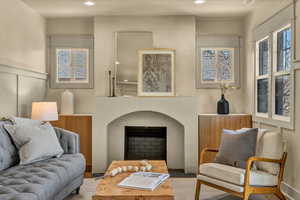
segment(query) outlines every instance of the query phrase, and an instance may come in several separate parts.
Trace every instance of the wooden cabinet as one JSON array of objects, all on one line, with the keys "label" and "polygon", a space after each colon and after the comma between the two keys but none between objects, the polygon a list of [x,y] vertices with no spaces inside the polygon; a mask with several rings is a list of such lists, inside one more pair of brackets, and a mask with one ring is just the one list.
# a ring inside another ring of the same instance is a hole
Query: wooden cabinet
[{"label": "wooden cabinet", "polygon": [[[201,151],[205,148],[218,148],[220,144],[221,140],[222,130],[224,129],[228,129],[235,130],[243,128],[251,128],[252,126],[252,116],[247,114],[234,114],[228,115],[208,114],[202,114],[204,115],[199,115],[199,119],[198,117],[199,123],[198,122],[199,126],[198,125],[199,133],[198,131],[199,137],[199,160],[200,162],[200,157]],[[215,154],[212,153],[207,155],[204,160],[205,162],[209,162],[213,160],[215,155]]]},{"label": "wooden cabinet", "polygon": [[51,122],[52,125],[56,127],[62,128],[76,133],[80,135],[80,149],[81,153],[85,156],[86,162],[86,172],[85,176],[87,177],[91,177],[92,171],[92,116],[90,115],[60,115],[58,121]]}]

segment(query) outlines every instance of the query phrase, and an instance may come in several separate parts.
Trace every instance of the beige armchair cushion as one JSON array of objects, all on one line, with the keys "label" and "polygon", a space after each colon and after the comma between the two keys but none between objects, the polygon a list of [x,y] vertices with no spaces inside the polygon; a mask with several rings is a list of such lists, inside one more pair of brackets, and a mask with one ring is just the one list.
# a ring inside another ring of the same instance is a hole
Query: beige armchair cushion
[{"label": "beige armchair cushion", "polygon": [[[201,165],[200,166],[200,175],[205,176],[227,182],[237,185],[242,186],[244,185],[245,173],[245,169],[233,167],[231,166],[215,163],[206,163]],[[278,177],[269,173],[263,171],[255,170],[251,170],[250,177],[250,185],[255,186],[276,186],[278,181]]]},{"label": "beige armchair cushion", "polygon": [[[256,157],[260,157],[274,159],[281,159],[286,147],[286,143],[283,138],[281,133],[278,133],[278,132],[265,129],[259,129],[258,132],[256,150]],[[279,164],[264,162],[256,162],[255,164],[255,168],[259,170],[262,170],[275,175],[278,175],[280,168]],[[248,128],[243,128],[244,130],[248,130]]]},{"label": "beige armchair cushion", "polygon": [[[281,159],[283,154],[284,150],[285,143],[283,139],[282,134],[279,133],[274,131],[260,131],[262,132],[258,135],[257,148],[256,156],[259,157],[269,158],[274,159]],[[258,170],[262,170],[275,175],[278,175],[280,168],[279,164],[270,163],[264,162],[257,162],[255,164]]]}]

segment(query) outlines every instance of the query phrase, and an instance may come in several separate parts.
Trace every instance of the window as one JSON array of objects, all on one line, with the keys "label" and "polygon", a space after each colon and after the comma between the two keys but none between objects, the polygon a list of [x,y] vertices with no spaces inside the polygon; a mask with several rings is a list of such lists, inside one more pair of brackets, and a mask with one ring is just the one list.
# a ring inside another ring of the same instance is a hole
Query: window
[{"label": "window", "polygon": [[73,48],[65,49],[57,48],[56,51],[57,68],[56,81],[58,83],[65,83],[63,82],[72,83],[88,83],[89,79],[88,75],[89,63],[89,49],[79,49]]},{"label": "window", "polygon": [[201,67],[202,73],[202,82],[216,82],[218,83],[223,82],[227,82],[231,83],[234,82],[234,49],[232,48],[202,48],[201,51],[201,56],[202,64],[201,62],[202,69]]},{"label": "window", "polygon": [[290,77],[290,73],[292,62],[292,49],[291,51],[292,43],[292,38],[291,29],[290,25],[289,25],[273,33],[273,47],[274,51],[273,56],[273,78],[274,96],[272,100],[274,105],[273,112],[273,118],[289,121],[291,105],[291,100],[290,102],[291,96]]},{"label": "window", "polygon": [[[277,120],[281,121],[290,122],[291,118],[291,80],[292,58],[292,37],[291,26],[288,25],[276,31],[275,31],[270,35],[256,42],[256,116],[263,117],[273,120]],[[272,40],[272,48],[270,43]]]},{"label": "window", "polygon": [[50,86],[52,88],[77,88],[81,89],[88,88],[93,88],[93,65],[94,61],[93,54],[94,50],[93,41],[94,41],[92,36],[50,36],[49,41],[49,52]]},{"label": "window", "polygon": [[257,115],[264,116],[266,117],[268,113],[268,109],[269,103],[268,105],[269,97],[269,67],[270,63],[269,44],[269,37],[267,37],[257,42],[256,46],[257,58],[257,64],[256,62],[257,70],[256,80],[257,96],[256,94],[257,100],[257,111],[256,109]]}]

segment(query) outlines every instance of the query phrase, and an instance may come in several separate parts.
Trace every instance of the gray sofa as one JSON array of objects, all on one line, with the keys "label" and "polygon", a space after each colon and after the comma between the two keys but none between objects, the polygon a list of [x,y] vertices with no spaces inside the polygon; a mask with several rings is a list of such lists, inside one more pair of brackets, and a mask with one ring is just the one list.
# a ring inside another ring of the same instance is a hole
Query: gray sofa
[{"label": "gray sofa", "polygon": [[23,166],[18,165],[19,160],[18,157],[18,153],[9,135],[3,127],[3,124],[8,122],[0,121],[0,200],[62,200],[74,191],[79,192],[79,189],[83,182],[85,167],[85,160],[82,154],[79,153],[79,136],[76,134],[59,128],[55,128],[56,133],[61,145],[64,150],[64,155],[59,158],[54,158],[47,160],[34,163],[29,165]]}]

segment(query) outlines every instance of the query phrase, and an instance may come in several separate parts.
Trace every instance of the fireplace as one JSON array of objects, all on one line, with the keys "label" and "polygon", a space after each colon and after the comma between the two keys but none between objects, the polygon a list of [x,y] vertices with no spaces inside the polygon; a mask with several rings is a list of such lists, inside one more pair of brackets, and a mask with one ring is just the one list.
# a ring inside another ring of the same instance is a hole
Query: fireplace
[{"label": "fireplace", "polygon": [[191,97],[177,96],[175,97],[147,97],[143,98],[137,97],[118,97],[114,98],[104,97],[96,97],[96,109],[93,118],[93,173],[101,173],[105,172],[110,163],[115,160],[124,160],[125,150],[125,126],[167,127],[166,141],[167,150],[166,155],[169,169],[184,169],[186,173],[196,173],[198,170],[198,151],[194,150],[198,148],[198,136],[197,132],[198,124],[197,108],[198,100],[196,97]]},{"label": "fireplace", "polygon": [[144,159],[151,160],[167,160],[167,127],[155,127],[133,126],[125,126],[125,135],[124,156],[125,160],[140,160]]}]

